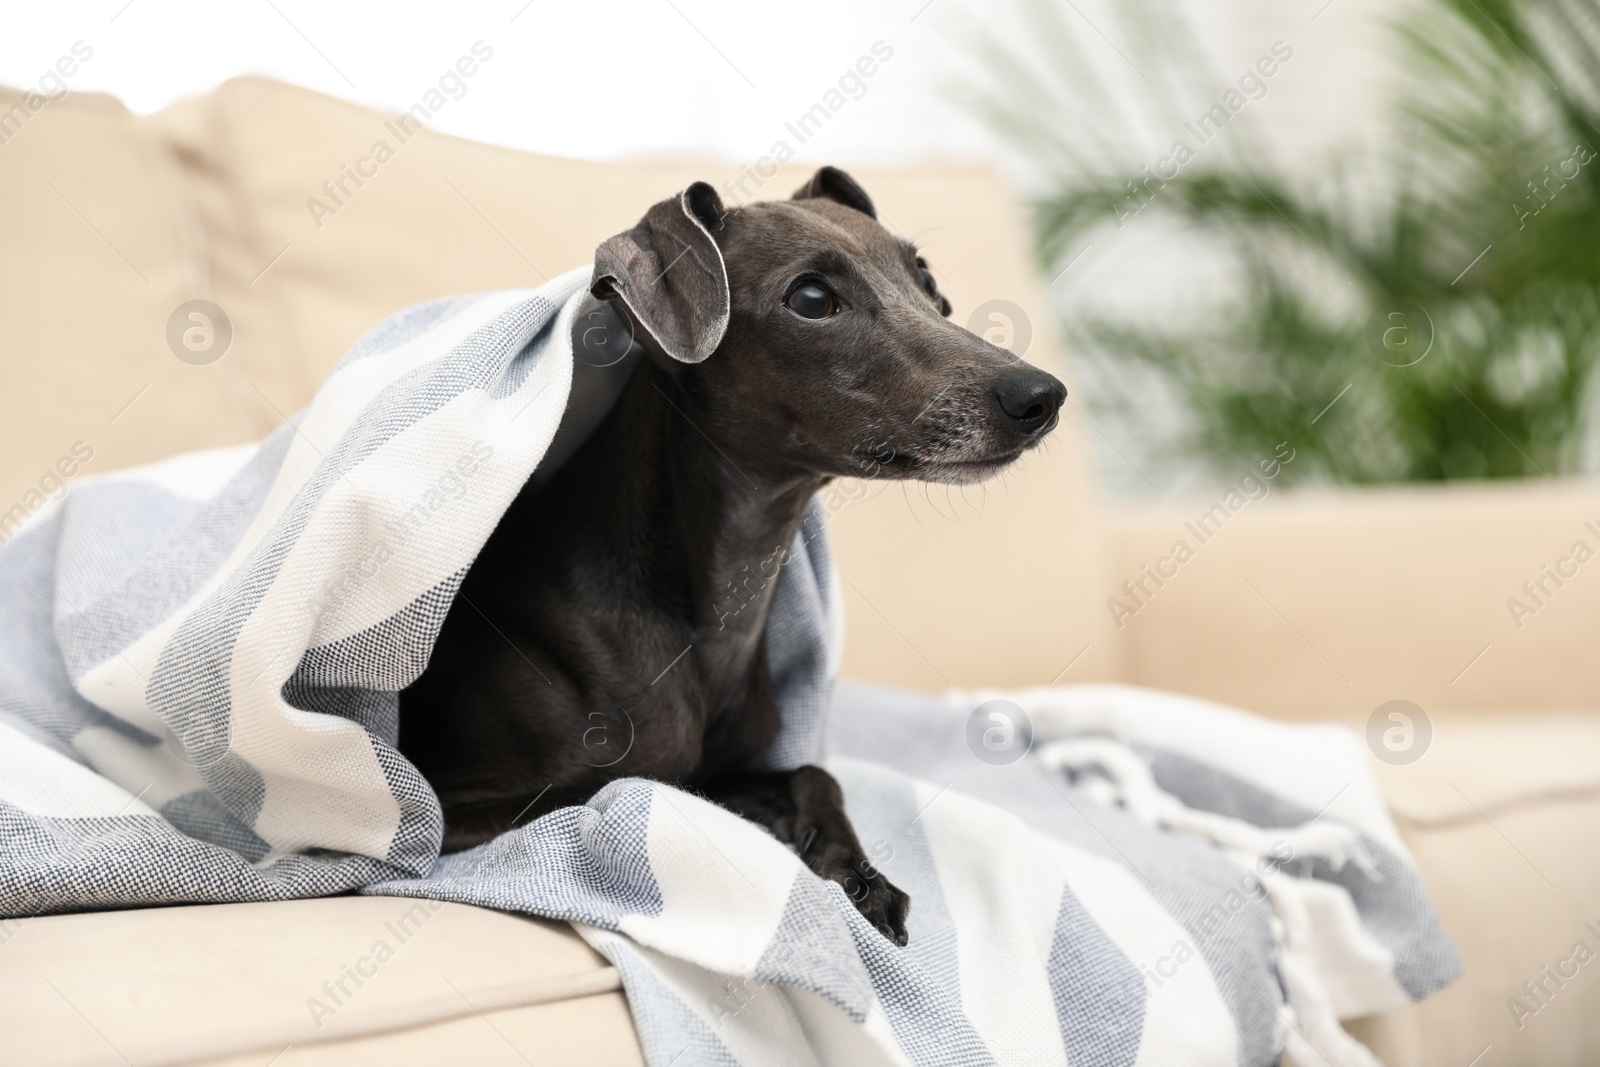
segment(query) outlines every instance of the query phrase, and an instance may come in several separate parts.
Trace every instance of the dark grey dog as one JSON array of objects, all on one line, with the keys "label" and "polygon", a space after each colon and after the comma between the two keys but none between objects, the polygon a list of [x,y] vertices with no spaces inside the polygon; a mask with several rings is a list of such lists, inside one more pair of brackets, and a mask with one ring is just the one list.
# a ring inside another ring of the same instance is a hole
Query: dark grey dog
[{"label": "dark grey dog", "polygon": [[[822,876],[837,880],[884,935],[904,945],[908,899],[871,866],[845,813],[839,785],[820,767],[763,773],[746,769],[779,730],[764,642],[773,582],[735,615],[718,609],[722,592],[747,568],[791,542],[808,501],[833,478],[862,474],[957,483],[975,482],[1004,469],[1053,429],[1066,391],[1059,381],[946,320],[950,307],[916,248],[879,225],[872,201],[847,174],[824,167],[792,199],[727,210],[705,182],[651,207],[637,226],[598,247],[591,291],[598,302],[577,332],[580,353],[616,351],[616,361],[580,358],[572,403],[547,462],[507,511],[464,580],[422,677],[401,695],[401,749],[425,774],[444,804],[447,850],[469,847],[559,806],[581,803],[615,777],[646,776],[693,788],[768,828]],[[596,759],[597,714],[621,756]]]}]

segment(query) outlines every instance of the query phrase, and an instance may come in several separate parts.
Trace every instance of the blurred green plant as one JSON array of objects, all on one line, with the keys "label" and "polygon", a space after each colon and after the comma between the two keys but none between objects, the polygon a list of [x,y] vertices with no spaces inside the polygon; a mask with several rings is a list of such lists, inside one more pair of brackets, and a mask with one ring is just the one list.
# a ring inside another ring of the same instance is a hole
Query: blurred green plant
[{"label": "blurred green plant", "polygon": [[[1104,227],[1146,225],[1156,216],[1237,266],[1231,295],[1219,305],[1152,326],[1150,316],[1076,310],[1065,318],[1068,338],[1089,355],[1089,403],[1156,438],[1159,447],[1231,471],[1290,439],[1298,451],[1293,479],[1363,483],[1551,475],[1592,468],[1591,417],[1600,324],[1600,0],[1418,0],[1392,26],[1404,74],[1395,87],[1395,150],[1350,156],[1299,180],[1264,151],[1244,122],[1232,122],[1171,179],[1150,181],[1155,158],[1128,144],[1164,142],[1209,108],[1234,82],[1212,74],[1193,33],[1166,0],[1119,0],[1113,4],[1118,54],[1151,92],[1116,93],[1096,66],[1108,41],[1070,0],[1022,2],[1031,61],[992,29],[965,35],[979,62],[966,99],[977,115],[1024,154],[1033,173],[1038,247],[1052,277]],[[1182,417],[1150,419],[1150,389],[1163,390]]]}]

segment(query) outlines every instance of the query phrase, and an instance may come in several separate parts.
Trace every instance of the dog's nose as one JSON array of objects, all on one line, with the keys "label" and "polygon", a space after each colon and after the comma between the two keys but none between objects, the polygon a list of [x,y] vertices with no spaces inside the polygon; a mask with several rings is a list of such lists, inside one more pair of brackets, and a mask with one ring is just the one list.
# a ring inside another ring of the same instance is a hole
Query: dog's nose
[{"label": "dog's nose", "polygon": [[1016,429],[1031,437],[1052,427],[1067,394],[1065,386],[1051,374],[1033,368],[1009,375],[997,388],[994,395],[1005,414],[1015,421]]}]

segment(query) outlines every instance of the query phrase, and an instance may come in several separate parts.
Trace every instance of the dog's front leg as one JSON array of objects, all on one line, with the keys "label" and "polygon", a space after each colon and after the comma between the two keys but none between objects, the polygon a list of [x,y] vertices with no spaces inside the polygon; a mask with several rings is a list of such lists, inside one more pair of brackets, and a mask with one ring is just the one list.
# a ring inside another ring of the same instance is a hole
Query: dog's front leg
[{"label": "dog's front leg", "polygon": [[861,912],[884,936],[902,947],[909,942],[905,924],[909,908],[909,896],[895,886],[869,861],[845,812],[843,794],[838,782],[825,770],[810,764],[790,771],[736,773],[725,775],[704,788],[708,796],[741,816],[768,827],[778,839],[790,845],[816,874],[839,883]]}]

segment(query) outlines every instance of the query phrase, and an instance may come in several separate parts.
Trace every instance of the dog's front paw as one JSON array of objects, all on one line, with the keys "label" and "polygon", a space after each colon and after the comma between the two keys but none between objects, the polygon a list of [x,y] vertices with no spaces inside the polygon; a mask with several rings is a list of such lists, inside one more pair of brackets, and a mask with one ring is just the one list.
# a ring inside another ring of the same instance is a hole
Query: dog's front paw
[{"label": "dog's front paw", "polygon": [[909,896],[891,883],[882,873],[870,867],[862,859],[860,869],[853,867],[846,870],[842,875],[833,875],[834,880],[838,881],[861,913],[888,940],[901,947],[907,946],[909,940],[906,925],[910,901]]},{"label": "dog's front paw", "polygon": [[[909,896],[890,882],[865,856],[846,842],[835,840],[813,847],[803,847],[799,850],[817,874],[838,883],[863,915],[888,940],[901,947],[908,944],[906,921],[910,904]],[[817,835],[813,832],[810,841],[802,841],[801,846],[811,846]]]},{"label": "dog's front paw", "polygon": [[836,780],[821,768],[809,764],[790,771],[759,771],[723,776],[709,788],[713,797],[741,815],[769,827],[780,840],[786,842],[815,874],[838,883],[863,915],[886,939],[902,947],[908,943],[906,923],[910,902],[907,894],[891,884],[866,854],[845,811],[843,794]]}]

